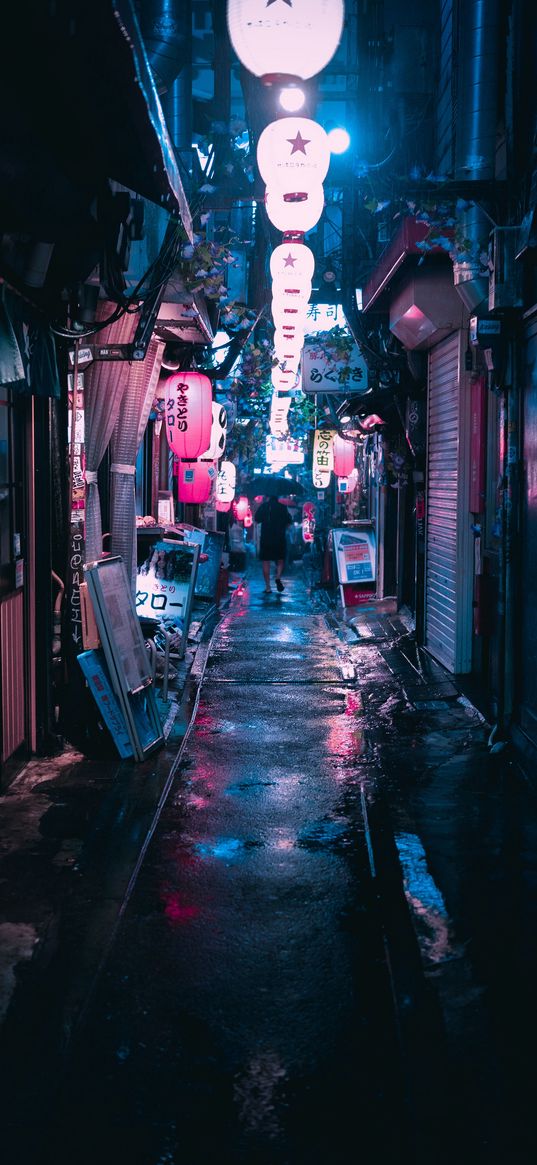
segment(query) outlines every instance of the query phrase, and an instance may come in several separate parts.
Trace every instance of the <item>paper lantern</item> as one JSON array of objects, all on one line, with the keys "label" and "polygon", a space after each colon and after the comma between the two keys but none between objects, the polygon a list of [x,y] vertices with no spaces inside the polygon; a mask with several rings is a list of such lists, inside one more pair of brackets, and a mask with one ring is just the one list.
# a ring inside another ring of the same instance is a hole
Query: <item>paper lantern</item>
[{"label": "paper lantern", "polygon": [[306,232],[312,229],[320,219],[324,206],[324,193],[322,183],[300,196],[283,194],[279,189],[266,189],[265,206],[268,218],[275,227],[283,232],[292,231]]},{"label": "paper lantern", "polygon": [[235,504],[235,512],[236,516],[239,521],[243,521],[249,507],[248,499],[244,496],[240,496]]},{"label": "paper lantern", "polygon": [[245,529],[250,528],[253,524],[253,516],[249,505],[243,520]]},{"label": "paper lantern", "polygon": [[221,512],[227,512],[231,509],[232,503],[231,501],[227,502],[225,501],[217,500],[215,506],[216,511]]},{"label": "paper lantern", "polygon": [[302,344],[299,335],[295,340],[291,340],[279,329],[275,329],[273,341],[274,354],[280,363],[284,361],[301,360]]},{"label": "paper lantern", "polygon": [[309,306],[309,292],[311,288],[311,284],[303,290],[293,290],[289,289],[277,281],[273,281],[272,290],[272,300],[271,305],[274,315],[274,309],[288,313],[292,317],[301,312],[305,319]]},{"label": "paper lantern", "polygon": [[270,260],[270,271],[273,281],[282,277],[289,278],[290,282],[299,281],[312,281],[315,267],[315,259],[312,251],[304,243],[289,242],[278,245],[273,251]]},{"label": "paper lantern", "polygon": [[338,477],[337,486],[338,492],[343,493],[352,493],[356,488],[358,480],[358,471],[355,467],[348,476]]},{"label": "paper lantern", "polygon": [[218,501],[231,503],[235,497],[236,474],[236,468],[233,462],[227,461],[222,461],[220,465],[220,469],[217,476],[216,487],[216,497]]},{"label": "paper lantern", "polygon": [[214,462],[207,459],[191,460],[184,460],[180,459],[178,465],[178,499],[185,504],[204,504],[209,500],[213,485],[216,479],[217,471]]},{"label": "paper lantern", "polygon": [[210,460],[219,460],[222,456],[225,450],[227,434],[227,416],[226,409],[220,404],[213,401],[212,406],[212,415],[211,436],[209,449],[206,455]]},{"label": "paper lantern", "polygon": [[281,298],[272,299],[271,312],[275,327],[280,328],[284,331],[290,328],[296,329],[300,328],[304,333],[309,305],[307,300],[292,306],[288,306],[282,303]]},{"label": "paper lantern", "polygon": [[200,373],[188,371],[175,374],[167,378],[165,389],[165,418],[167,439],[170,447],[179,458],[192,460],[208,452],[211,439],[212,409],[212,387],[209,378]]},{"label": "paper lantern", "polygon": [[302,537],[305,544],[314,542],[315,520],[307,517],[302,519]]},{"label": "paper lantern", "polygon": [[315,430],[312,469],[312,473],[313,483],[316,489],[323,490],[329,487],[333,466],[333,441],[335,434],[333,430]]},{"label": "paper lantern", "polygon": [[270,433],[276,436],[285,436],[288,429],[288,415],[291,402],[290,397],[281,397],[274,393],[271,402],[271,408],[269,422]]},{"label": "paper lantern", "polygon": [[306,79],[319,73],[328,63],[336,51],[342,33],[344,13],[344,0],[228,0],[227,15],[229,35],[237,57],[249,72],[270,82],[274,75]]},{"label": "paper lantern", "polygon": [[336,435],[333,442],[334,472],[340,477],[348,477],[354,468],[355,464],[355,446],[353,442]]},{"label": "paper lantern", "polygon": [[281,118],[269,124],[263,131],[259,139],[257,149],[257,162],[261,176],[267,187],[280,190],[283,194],[291,192],[309,192],[317,189],[327,175],[330,159],[330,148],[327,135],[321,125],[310,119],[293,116]]}]

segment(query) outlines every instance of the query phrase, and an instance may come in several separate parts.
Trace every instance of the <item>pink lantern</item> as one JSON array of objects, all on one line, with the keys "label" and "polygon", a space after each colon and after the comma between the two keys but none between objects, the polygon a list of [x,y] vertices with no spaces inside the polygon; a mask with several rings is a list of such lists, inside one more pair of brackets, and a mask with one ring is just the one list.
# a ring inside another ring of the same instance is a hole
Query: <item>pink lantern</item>
[{"label": "pink lantern", "polygon": [[240,496],[235,504],[235,512],[236,516],[239,521],[244,521],[245,516],[249,508],[249,504],[248,499],[244,496]]},{"label": "pink lantern", "polygon": [[334,471],[339,477],[348,477],[354,468],[355,464],[355,447],[354,442],[343,439],[340,435],[335,435],[333,443]]},{"label": "pink lantern", "polygon": [[181,459],[193,460],[208,451],[211,439],[212,409],[212,387],[209,378],[200,373],[188,371],[175,374],[167,378],[165,393],[165,419],[167,440],[171,449]]},{"label": "pink lantern", "polygon": [[358,480],[358,471],[355,467],[348,476],[339,476],[337,482],[337,489],[339,493],[351,493],[356,489]]},{"label": "pink lantern", "polygon": [[270,83],[277,76],[306,79],[319,73],[331,59],[337,49],[343,28],[344,7],[343,0],[286,0],[276,3],[272,0],[228,0],[227,17],[230,39],[238,58],[248,71]]},{"label": "pink lantern", "polygon": [[311,119],[293,116],[282,118],[269,124],[263,131],[259,139],[257,149],[257,162],[261,176],[268,187],[284,193],[316,190],[326,177],[330,160],[330,148],[327,135],[322,127]]},{"label": "pink lantern", "polygon": [[270,271],[273,281],[282,278],[289,281],[289,285],[294,285],[296,280],[298,285],[309,282],[313,279],[315,260],[313,253],[304,243],[289,242],[278,245],[273,251],[270,260]]},{"label": "pink lantern", "polygon": [[324,206],[324,192],[321,182],[311,190],[288,193],[282,193],[280,189],[266,189],[265,206],[268,218],[275,227],[283,232],[292,231],[306,232],[312,229],[320,219]]},{"label": "pink lantern", "polygon": [[215,506],[216,511],[221,512],[227,512],[231,509],[232,503],[231,501],[228,502],[217,500]]},{"label": "pink lantern", "polygon": [[205,460],[186,460],[180,459],[178,465],[178,496],[180,501],[186,504],[204,504],[209,500],[213,484],[216,478],[216,469],[213,461]]},{"label": "pink lantern", "polygon": [[253,516],[249,505],[244,518],[244,529],[250,528],[253,524]]}]

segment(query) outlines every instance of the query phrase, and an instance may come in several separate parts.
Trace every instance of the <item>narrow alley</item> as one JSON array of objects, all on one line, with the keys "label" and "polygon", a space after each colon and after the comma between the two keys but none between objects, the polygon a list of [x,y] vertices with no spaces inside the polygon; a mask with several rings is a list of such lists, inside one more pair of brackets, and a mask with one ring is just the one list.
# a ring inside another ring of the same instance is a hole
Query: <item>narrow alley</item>
[{"label": "narrow alley", "polygon": [[[9,1165],[206,1163],[304,1165],[328,1162],[528,1161],[532,1158],[531,1084],[524,1065],[531,1052],[532,985],[535,969],[535,801],[515,765],[487,754],[484,720],[439,667],[421,676],[412,660],[412,640],[399,616],[365,615],[353,632],[321,609],[296,571],[282,594],[264,595],[258,570],[235,596],[211,640],[196,715],[165,804],[127,886],[116,922],[109,922],[101,966],[94,967],[54,1083],[46,1080],[46,1065],[28,1065],[24,1024],[7,1033],[5,1140]],[[84,982],[85,934],[97,905],[86,892],[87,916],[63,944],[62,961]],[[42,1103],[28,1104],[33,1089]]]}]

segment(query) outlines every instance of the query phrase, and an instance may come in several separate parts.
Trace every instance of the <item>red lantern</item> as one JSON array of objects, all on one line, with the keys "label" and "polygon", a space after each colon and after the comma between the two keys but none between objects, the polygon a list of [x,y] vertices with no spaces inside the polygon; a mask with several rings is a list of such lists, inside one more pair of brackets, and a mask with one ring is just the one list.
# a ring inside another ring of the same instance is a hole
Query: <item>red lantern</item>
[{"label": "red lantern", "polygon": [[249,505],[247,511],[244,517],[244,528],[246,529],[251,527],[253,523],[253,518],[250,506]]},{"label": "red lantern", "polygon": [[348,477],[354,468],[355,464],[355,447],[353,442],[336,435],[333,442],[334,471],[337,476],[342,477]]},{"label": "red lantern", "polygon": [[237,501],[235,505],[235,513],[238,521],[243,521],[249,509],[249,505],[248,498],[244,496],[240,496]]},{"label": "red lantern", "polygon": [[207,460],[180,460],[178,464],[178,497],[181,502],[188,504],[204,504],[209,500],[213,484],[216,477],[216,470],[214,462]]},{"label": "red lantern", "polygon": [[200,373],[188,371],[175,374],[169,377],[166,382],[165,404],[166,432],[169,446],[180,459],[193,460],[208,452],[211,440],[212,410],[212,387],[209,378]]}]

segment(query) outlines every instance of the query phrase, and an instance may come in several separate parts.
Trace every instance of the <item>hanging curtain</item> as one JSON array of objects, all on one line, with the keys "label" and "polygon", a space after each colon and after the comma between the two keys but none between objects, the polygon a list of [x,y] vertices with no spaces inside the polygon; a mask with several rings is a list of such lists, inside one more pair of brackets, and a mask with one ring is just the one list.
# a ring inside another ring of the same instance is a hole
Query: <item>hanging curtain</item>
[{"label": "hanging curtain", "polygon": [[147,424],[161,368],[164,344],[155,339],[151,339],[144,362],[132,363],[120,415],[117,420],[111,439],[111,551],[122,556],[135,594],[137,566],[136,545],[135,471],[137,455]]},{"label": "hanging curtain", "polygon": [[[87,485],[85,534],[86,540],[86,562],[102,557],[102,531],[100,501],[97,480],[98,470],[107,448],[118,417],[129,375],[131,364],[125,361],[100,362],[96,360],[84,373],[85,402],[86,478]],[[118,320],[97,332],[97,343],[102,344],[131,343],[138,321],[137,313],[126,313]],[[117,305],[109,301],[100,301],[97,308],[97,321],[103,320],[112,314]]]}]

